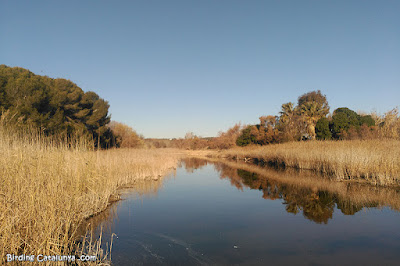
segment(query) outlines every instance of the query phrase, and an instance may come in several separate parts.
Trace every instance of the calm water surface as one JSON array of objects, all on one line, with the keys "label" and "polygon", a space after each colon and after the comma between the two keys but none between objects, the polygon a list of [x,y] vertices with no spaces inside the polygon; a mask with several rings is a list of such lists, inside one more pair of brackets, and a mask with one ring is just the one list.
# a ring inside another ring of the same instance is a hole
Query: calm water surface
[{"label": "calm water surface", "polygon": [[400,265],[400,195],[398,190],[382,189],[354,184],[336,183],[329,185],[316,181],[294,173],[282,172],[256,169],[257,173],[238,167],[192,159],[186,159],[174,174],[164,179],[160,188],[155,188],[156,192],[140,197],[134,193],[123,193],[123,200],[113,205],[112,214],[101,222],[105,241],[110,241],[110,233],[115,233],[112,250],[112,260],[115,265],[248,265]]}]

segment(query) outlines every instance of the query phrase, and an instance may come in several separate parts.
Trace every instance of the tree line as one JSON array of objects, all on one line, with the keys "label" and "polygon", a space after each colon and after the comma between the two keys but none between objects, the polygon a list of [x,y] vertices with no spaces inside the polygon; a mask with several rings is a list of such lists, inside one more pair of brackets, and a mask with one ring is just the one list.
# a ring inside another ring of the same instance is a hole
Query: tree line
[{"label": "tree line", "polygon": [[400,139],[400,120],[398,109],[394,109],[381,116],[374,114],[360,114],[346,107],[337,108],[330,114],[330,108],[326,96],[319,90],[306,93],[298,97],[297,104],[290,102],[282,104],[279,115],[269,115],[259,117],[259,123],[254,125],[244,125],[236,124],[225,132],[220,132],[217,137],[204,139],[196,136],[192,133],[186,135],[184,139],[175,140],[171,144],[180,148],[191,149],[201,149],[205,148],[218,149],[224,149],[236,146],[259,145],[264,145],[294,141],[317,140],[338,140],[361,139],[372,139],[385,138]]},{"label": "tree line", "polygon": [[94,147],[100,148],[119,147],[136,147],[141,145],[143,137],[138,135],[133,129],[121,123],[115,122],[110,124],[109,103],[94,92],[92,91],[85,92],[72,81],[60,78],[52,78],[35,74],[26,69],[18,67],[9,67],[5,65],[0,65],[0,113],[2,121],[17,127],[23,128],[28,126],[39,129],[42,134],[49,135],[61,135],[71,137],[77,136],[86,137],[92,140]]},{"label": "tree line", "polygon": [[236,124],[225,132],[220,132],[217,137],[202,138],[189,131],[184,138],[176,139],[145,139],[130,127],[122,123],[111,121],[108,102],[92,91],[85,92],[73,82],[65,79],[59,78],[54,79],[46,76],[37,75],[23,68],[0,65],[0,110],[1,120],[18,127],[31,126],[37,128],[45,135],[83,136],[92,140],[94,147],[100,148],[123,147],[134,148],[138,147],[157,148],[174,147],[184,149],[227,149],[235,146],[262,145],[292,141],[315,140],[369,139],[380,138],[400,138],[400,121],[398,109],[394,109],[381,116],[374,114],[359,114],[346,107],[338,108],[331,113],[326,96],[322,94],[320,90],[308,92],[298,97],[297,104],[290,102],[282,104],[279,115],[269,115],[259,117],[259,123],[254,125],[246,125]]},{"label": "tree line", "polygon": [[235,143],[239,146],[245,146],[251,144],[257,144],[261,145],[291,141],[312,140],[349,139],[350,137],[355,140],[356,136],[362,138],[366,137],[370,138],[378,132],[375,121],[371,115],[360,115],[348,108],[336,108],[331,116],[329,112],[330,108],[326,96],[322,94],[320,90],[308,92],[302,95],[298,98],[297,105],[291,102],[283,104],[280,111],[279,116],[260,116],[260,124],[247,126],[242,132]]}]

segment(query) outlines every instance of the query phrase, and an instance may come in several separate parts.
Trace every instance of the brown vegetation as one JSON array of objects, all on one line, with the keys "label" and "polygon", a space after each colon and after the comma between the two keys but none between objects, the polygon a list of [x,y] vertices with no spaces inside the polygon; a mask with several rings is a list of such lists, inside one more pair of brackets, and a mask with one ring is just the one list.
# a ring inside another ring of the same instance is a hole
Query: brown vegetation
[{"label": "brown vegetation", "polygon": [[122,187],[148,179],[158,179],[163,176],[176,166],[178,161],[178,154],[173,151],[151,150],[131,150],[125,149],[101,151],[93,151],[84,140],[72,140],[68,143],[55,141],[38,134],[26,132],[20,135],[12,132],[0,124],[0,263],[4,262],[7,254],[43,254],[50,255],[77,252],[76,240],[78,227],[88,218],[103,211],[110,203],[118,198],[118,189]]},{"label": "brown vegetation", "polygon": [[215,149],[226,149],[231,148],[236,146],[236,140],[242,130],[242,126],[240,124],[236,124],[225,132],[219,132],[217,137],[208,137],[206,138],[200,137],[191,132],[186,133],[184,138],[176,139],[145,139],[145,143],[146,147],[151,148],[166,148],[170,147],[182,149],[187,150]]},{"label": "brown vegetation", "polygon": [[114,121],[112,121],[109,126],[113,134],[115,143],[114,143],[113,147],[128,148],[138,148],[143,146],[143,137],[139,136],[132,128],[122,123]]},{"label": "brown vegetation", "polygon": [[400,141],[396,140],[355,140],[353,141],[325,141],[293,142],[263,146],[253,146],[242,148],[236,148],[218,152],[209,151],[208,156],[242,160],[244,159],[248,160],[252,159],[263,163],[292,168],[312,170],[322,174],[335,177],[336,180],[357,180],[379,185],[400,185]]},{"label": "brown vegetation", "polygon": [[215,138],[210,139],[208,146],[213,149],[226,149],[231,148],[236,146],[236,140],[240,134],[240,132],[242,128],[240,124],[235,124],[234,126],[230,128],[225,132],[219,132],[218,136]]},{"label": "brown vegetation", "polygon": [[399,112],[397,108],[395,108],[388,112],[383,116],[382,117],[378,117],[377,119],[380,123],[381,127],[380,133],[380,137],[385,138],[396,139],[400,139],[400,121]]},{"label": "brown vegetation", "polygon": [[[322,117],[325,123],[321,123],[322,128],[317,126],[319,131],[316,138],[328,140],[333,138],[339,140],[373,140],[400,139],[400,117],[397,109],[394,109],[381,116],[376,114],[367,115],[363,114],[358,115],[353,111],[346,108],[339,108],[335,111],[346,109],[357,117],[351,123],[358,123],[357,125],[347,124],[349,121],[337,119],[332,122],[332,116],[324,117],[328,109],[326,101],[324,102],[325,97],[316,92],[310,92],[300,97],[298,102],[302,102],[302,97],[310,98],[319,96],[321,104],[306,104],[300,112],[299,106],[295,107],[293,103],[287,103],[282,105],[282,109],[279,116],[263,116],[259,117],[260,123],[256,125],[243,125],[237,124],[230,128],[225,132],[219,132],[218,137],[210,137],[204,138],[197,136],[192,132],[188,132],[184,138],[176,139],[145,139],[144,142],[146,148],[177,148],[187,150],[213,149],[218,150],[229,149],[239,146],[253,145],[256,144],[261,146],[279,143],[284,143],[294,141],[309,140],[316,137],[308,131],[312,128],[316,132],[315,122]],[[337,131],[333,129],[334,121],[337,125]],[[368,124],[364,123],[366,121],[370,122]],[[306,106],[310,107],[309,111]]]}]

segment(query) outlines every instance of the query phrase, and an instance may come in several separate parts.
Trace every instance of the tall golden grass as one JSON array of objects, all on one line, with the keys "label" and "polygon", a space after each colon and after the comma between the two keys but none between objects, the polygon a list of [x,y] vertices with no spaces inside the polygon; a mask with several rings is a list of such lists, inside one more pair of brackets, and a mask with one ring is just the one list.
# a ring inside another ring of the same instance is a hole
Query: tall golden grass
[{"label": "tall golden grass", "polygon": [[89,144],[83,140],[76,139],[67,143],[43,137],[39,134],[28,132],[13,132],[4,125],[0,125],[0,265],[6,261],[6,254],[28,254],[63,255],[77,252],[77,231],[79,227],[86,219],[103,211],[113,201],[118,200],[118,188],[149,180],[159,179],[177,166],[179,155],[173,150],[133,150],[127,149],[100,151],[92,151]]},{"label": "tall golden grass", "polygon": [[254,147],[237,148],[216,152],[203,152],[203,155],[207,154],[212,157],[224,157],[233,159],[244,160],[256,159],[257,161],[269,164],[300,169],[309,169],[325,175],[333,176],[338,180],[360,180],[379,185],[400,185],[400,140],[348,140],[346,141],[323,141],[293,142]]}]

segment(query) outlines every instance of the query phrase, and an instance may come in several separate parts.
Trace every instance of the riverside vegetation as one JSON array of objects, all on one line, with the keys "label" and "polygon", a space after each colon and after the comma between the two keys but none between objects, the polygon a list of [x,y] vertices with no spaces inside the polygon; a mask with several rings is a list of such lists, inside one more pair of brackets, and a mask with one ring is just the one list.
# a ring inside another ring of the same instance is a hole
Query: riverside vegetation
[{"label": "riverside vegetation", "polygon": [[[0,65],[0,240],[1,263],[5,258],[5,254],[67,254],[71,252],[97,255],[105,260],[109,259],[95,243],[87,246],[77,241],[78,229],[88,218],[100,213],[113,201],[118,200],[118,189],[135,183],[135,187],[149,189],[147,180],[159,179],[177,165],[180,157],[184,154],[249,161],[283,167],[312,170],[337,180],[354,180],[382,186],[400,185],[400,117],[396,108],[383,115],[357,113],[345,107],[338,108],[330,114],[327,98],[319,91],[311,91],[300,96],[296,105],[290,102],[283,104],[279,116],[261,116],[258,125],[236,125],[214,138],[201,138],[189,131],[183,139],[145,139],[128,126],[111,120],[108,110],[110,104],[93,92],[85,92],[71,81],[36,75],[25,69]],[[168,148],[164,149],[142,149],[149,148]]]},{"label": "riverside vegetation", "polygon": [[126,149],[97,151],[93,150],[93,146],[83,138],[76,138],[65,141],[60,141],[55,138],[45,137],[33,130],[15,131],[1,123],[0,131],[0,262],[3,264],[7,254],[44,254],[48,255],[65,254],[93,254],[107,260],[107,254],[98,249],[99,245],[92,244],[91,248],[77,243],[78,228],[88,218],[101,212],[113,201],[118,200],[118,189],[127,186],[148,180],[159,179],[177,166],[179,156],[176,151],[166,150],[139,150]]},{"label": "riverside vegetation", "polygon": [[311,170],[324,175],[334,177],[335,180],[354,180],[367,182],[371,184],[386,186],[389,185],[400,185],[400,140],[344,140],[342,141],[325,141],[293,142],[263,146],[254,146],[242,148],[235,148],[224,150],[218,152],[214,151],[194,152],[196,154],[211,157],[235,159],[236,160],[251,160],[256,163],[267,164],[274,166],[281,167]]},{"label": "riverside vegetation", "polygon": [[393,185],[400,185],[400,119],[398,109],[393,109],[383,115],[357,113],[345,107],[338,108],[330,115],[327,98],[319,91],[312,91],[299,96],[297,106],[291,102],[283,104],[279,116],[268,115],[259,117],[260,123],[256,125],[250,125],[244,126],[237,124],[225,132],[221,132],[217,138],[200,138],[190,132],[183,139],[173,140],[170,144],[189,150],[207,150],[208,156],[225,158],[251,160],[257,163],[268,164],[275,166],[312,170],[323,175],[334,176],[336,180],[350,180],[365,181],[371,184],[384,186]]}]

